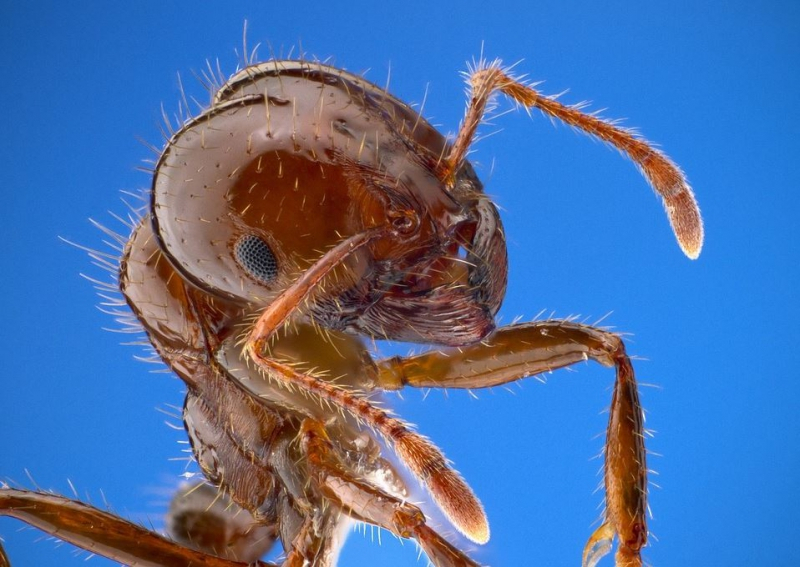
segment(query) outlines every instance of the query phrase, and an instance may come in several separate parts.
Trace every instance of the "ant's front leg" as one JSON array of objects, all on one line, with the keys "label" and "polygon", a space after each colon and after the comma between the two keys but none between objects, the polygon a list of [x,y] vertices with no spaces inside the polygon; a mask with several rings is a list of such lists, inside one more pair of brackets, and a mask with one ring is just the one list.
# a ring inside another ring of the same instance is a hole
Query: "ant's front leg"
[{"label": "ant's front leg", "polygon": [[[90,552],[124,564],[155,567],[167,565],[177,566],[240,567],[254,564],[228,560],[185,547],[158,534],[117,516],[84,503],[46,492],[36,492],[5,487],[0,487],[0,514],[16,518],[42,530],[53,536]],[[0,549],[0,566],[4,567],[11,564]],[[272,564],[259,561],[255,564],[264,567],[276,567]]]},{"label": "ant's front leg", "polygon": [[380,362],[380,386],[388,390],[404,387],[480,388],[500,385],[526,377],[568,366],[579,361],[592,359],[606,366],[616,366],[616,380],[612,401],[605,448],[606,521],[590,538],[584,550],[583,565],[591,567],[610,550],[614,536],[620,539],[615,561],[618,567],[641,566],[640,550],[646,544],[647,474],[644,440],[643,415],[633,369],[619,335],[588,326],[564,321],[539,321],[500,328],[483,342],[462,348],[431,352],[411,357],[393,357]]},{"label": "ant's front leg", "polygon": [[322,495],[351,517],[387,529],[400,538],[415,538],[435,567],[480,567],[476,563],[452,545],[426,524],[426,518],[420,509],[389,494],[359,477],[342,463],[322,423],[312,419],[306,419],[301,426],[301,444],[307,460],[307,466],[313,482]]},{"label": "ant's front leg", "polygon": [[257,366],[261,373],[276,384],[288,389],[302,392],[325,404],[347,413],[379,434],[396,450],[399,457],[429,490],[437,503],[456,527],[466,536],[476,543],[485,543],[489,538],[489,525],[482,505],[461,476],[452,468],[441,450],[427,439],[415,432],[404,422],[370,401],[364,394],[338,385],[322,376],[299,371],[294,366],[271,357],[269,353],[269,339],[298,313],[299,308],[323,289],[322,283],[327,275],[360,248],[384,234],[381,229],[372,229],[347,238],[321,256],[317,261],[265,308],[247,336],[243,346],[243,355]]}]

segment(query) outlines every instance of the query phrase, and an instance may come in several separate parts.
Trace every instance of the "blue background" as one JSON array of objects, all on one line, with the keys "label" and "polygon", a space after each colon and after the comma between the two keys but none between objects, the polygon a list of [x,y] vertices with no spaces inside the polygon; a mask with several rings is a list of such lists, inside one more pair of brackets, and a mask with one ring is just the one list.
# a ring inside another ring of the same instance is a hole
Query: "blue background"
[{"label": "blue background", "polygon": [[[183,432],[167,428],[157,408],[181,404],[181,382],[132,359],[141,350],[119,345],[130,337],[101,330],[116,323],[93,307],[99,300],[78,273],[102,276],[82,253],[57,237],[100,248],[102,236],[86,219],[118,227],[106,211],[125,213],[118,191],[145,188],[150,179],[136,168],[154,155],[140,140],[160,148],[160,105],[175,112],[179,98],[176,71],[196,97],[206,96],[191,76],[217,57],[226,72],[234,72],[245,18],[250,46],[262,41],[260,57],[304,52],[384,83],[391,66],[391,90],[402,99],[420,102],[428,91],[424,115],[446,132],[455,132],[465,107],[461,69],[480,52],[515,63],[548,94],[569,90],[562,102],[588,101],[656,142],[687,172],[706,218],[707,245],[696,263],[682,257],[659,204],[631,164],[606,147],[536,114],[512,112],[496,119],[472,154],[488,191],[502,208],[509,239],[510,283],[502,321],[544,313],[598,320],[628,334],[640,381],[649,426],[652,476],[652,542],[644,557],[654,565],[800,565],[800,478],[798,342],[800,245],[798,176],[800,13],[797,2],[676,2],[516,2],[493,8],[480,1],[446,7],[424,2],[227,2],[70,3],[4,2],[0,8],[0,98],[2,125],[0,340],[6,359],[0,385],[0,476],[31,487],[26,469],[40,486],[70,493],[69,478],[82,497],[157,527],[180,473]],[[476,393],[405,392],[396,409],[442,446],[487,506],[493,539],[473,556],[490,565],[575,565],[598,516],[602,440],[613,372],[588,363],[547,377],[546,385],[531,379],[509,388]],[[41,539],[40,533],[4,518],[0,530],[14,565],[82,565],[86,555]],[[369,530],[351,535],[341,559],[342,566],[424,564],[413,545]]]}]

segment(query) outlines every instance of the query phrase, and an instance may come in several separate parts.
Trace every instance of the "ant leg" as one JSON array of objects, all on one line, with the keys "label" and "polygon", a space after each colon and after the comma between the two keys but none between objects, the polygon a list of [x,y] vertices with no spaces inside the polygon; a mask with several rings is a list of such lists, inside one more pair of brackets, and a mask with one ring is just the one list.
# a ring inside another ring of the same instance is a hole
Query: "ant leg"
[{"label": "ant leg", "polygon": [[[16,518],[44,531],[55,537],[93,553],[121,563],[153,567],[167,565],[181,566],[200,565],[208,567],[243,567],[248,564],[224,559],[185,547],[145,528],[84,503],[48,493],[0,487],[0,514]],[[271,563],[257,562],[256,565],[263,567],[276,567]],[[0,565],[2,565],[3,555],[0,555]]]},{"label": "ant leg", "polygon": [[349,237],[327,252],[308,269],[264,310],[246,339],[243,350],[244,355],[252,360],[268,379],[288,389],[298,389],[311,395],[321,402],[340,408],[384,437],[419,480],[426,485],[437,503],[451,521],[465,536],[478,543],[485,543],[489,538],[489,526],[483,507],[468,485],[450,465],[441,450],[428,440],[411,429],[408,424],[393,416],[386,410],[376,406],[361,394],[339,386],[323,377],[297,371],[294,367],[269,357],[268,352],[268,341],[275,331],[290,320],[321,286],[325,276],[361,247],[384,234],[383,229],[374,229]]},{"label": "ant leg", "polygon": [[477,567],[479,566],[427,525],[424,515],[419,508],[392,496],[364,480],[359,478],[340,461],[322,423],[312,419],[305,419],[301,427],[301,444],[307,459],[307,466],[313,480],[324,497],[333,502],[350,517],[382,527],[403,538],[412,538],[416,540],[436,567]]},{"label": "ant leg", "polygon": [[584,549],[583,566],[594,566],[610,549],[614,535],[620,539],[616,559],[617,567],[641,565],[640,550],[646,543],[647,475],[642,412],[634,372],[619,335],[588,326],[564,321],[539,321],[500,328],[482,342],[470,346],[430,352],[405,358],[394,357],[379,362],[379,385],[388,390],[404,387],[480,388],[495,386],[590,359],[606,366],[616,366],[616,381],[613,394],[605,448],[606,521],[592,536]]}]

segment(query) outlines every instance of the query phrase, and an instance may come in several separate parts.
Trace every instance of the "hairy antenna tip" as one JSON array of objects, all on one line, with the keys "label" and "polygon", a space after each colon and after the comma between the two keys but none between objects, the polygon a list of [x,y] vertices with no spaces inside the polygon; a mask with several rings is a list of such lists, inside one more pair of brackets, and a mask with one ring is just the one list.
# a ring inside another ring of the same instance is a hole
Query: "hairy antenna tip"
[{"label": "hairy antenna tip", "polygon": [[671,225],[680,246],[685,255],[693,260],[698,258],[702,249],[704,237],[703,223],[697,203],[691,189],[687,189],[671,196],[665,197],[664,201]]},{"label": "hairy antenna tip", "polygon": [[477,544],[485,544],[490,539],[490,531],[487,518],[480,502],[472,491],[454,470],[443,470],[429,479],[429,487],[433,496],[450,521],[466,537]]}]

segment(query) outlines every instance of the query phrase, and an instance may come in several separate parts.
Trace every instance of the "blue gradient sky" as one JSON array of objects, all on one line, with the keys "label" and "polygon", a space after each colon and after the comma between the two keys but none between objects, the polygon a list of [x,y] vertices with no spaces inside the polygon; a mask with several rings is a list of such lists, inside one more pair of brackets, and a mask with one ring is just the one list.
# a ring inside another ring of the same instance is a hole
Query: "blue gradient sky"
[{"label": "blue gradient sky", "polygon": [[[140,521],[158,523],[180,472],[181,432],[168,429],[156,408],[181,404],[181,382],[132,359],[140,350],[119,345],[128,338],[101,329],[115,326],[79,273],[100,275],[81,252],[59,241],[58,236],[93,247],[103,240],[87,217],[115,226],[107,211],[124,213],[119,191],[146,187],[149,177],[135,168],[154,155],[139,140],[161,147],[160,107],[177,110],[177,74],[201,98],[191,74],[218,57],[223,70],[234,71],[245,18],[251,45],[262,41],[261,55],[286,54],[294,46],[383,84],[391,67],[391,90],[402,99],[420,102],[428,91],[424,115],[446,132],[456,131],[465,103],[459,71],[480,52],[515,63],[549,94],[569,90],[562,102],[592,101],[592,107],[638,128],[684,167],[706,218],[707,246],[696,263],[681,256],[660,206],[632,165],[607,148],[539,116],[514,111],[496,119],[472,154],[487,188],[501,207],[509,239],[510,283],[502,319],[531,318],[541,311],[597,319],[631,335],[629,344],[643,388],[654,471],[652,543],[644,555],[654,565],[800,565],[800,431],[798,353],[800,235],[798,182],[800,11],[796,2],[729,2],[698,9],[698,2],[516,2],[494,10],[474,1],[450,9],[415,2],[267,3],[136,2],[108,9],[109,3],[30,2],[0,5],[0,99],[3,110],[0,312],[0,342],[9,359],[0,384],[0,476],[30,486],[26,469],[41,486],[68,493],[70,479],[80,494]],[[546,385],[533,380],[478,395],[406,392],[395,408],[444,448],[483,500],[492,524],[492,540],[473,556],[497,567],[524,565],[576,565],[599,512],[600,452],[613,373],[591,364],[549,375]],[[84,555],[55,545],[15,521],[1,520],[0,531],[14,565],[83,565]],[[380,547],[367,533],[351,535],[340,565],[420,565],[414,545],[402,545],[384,532]]]}]

